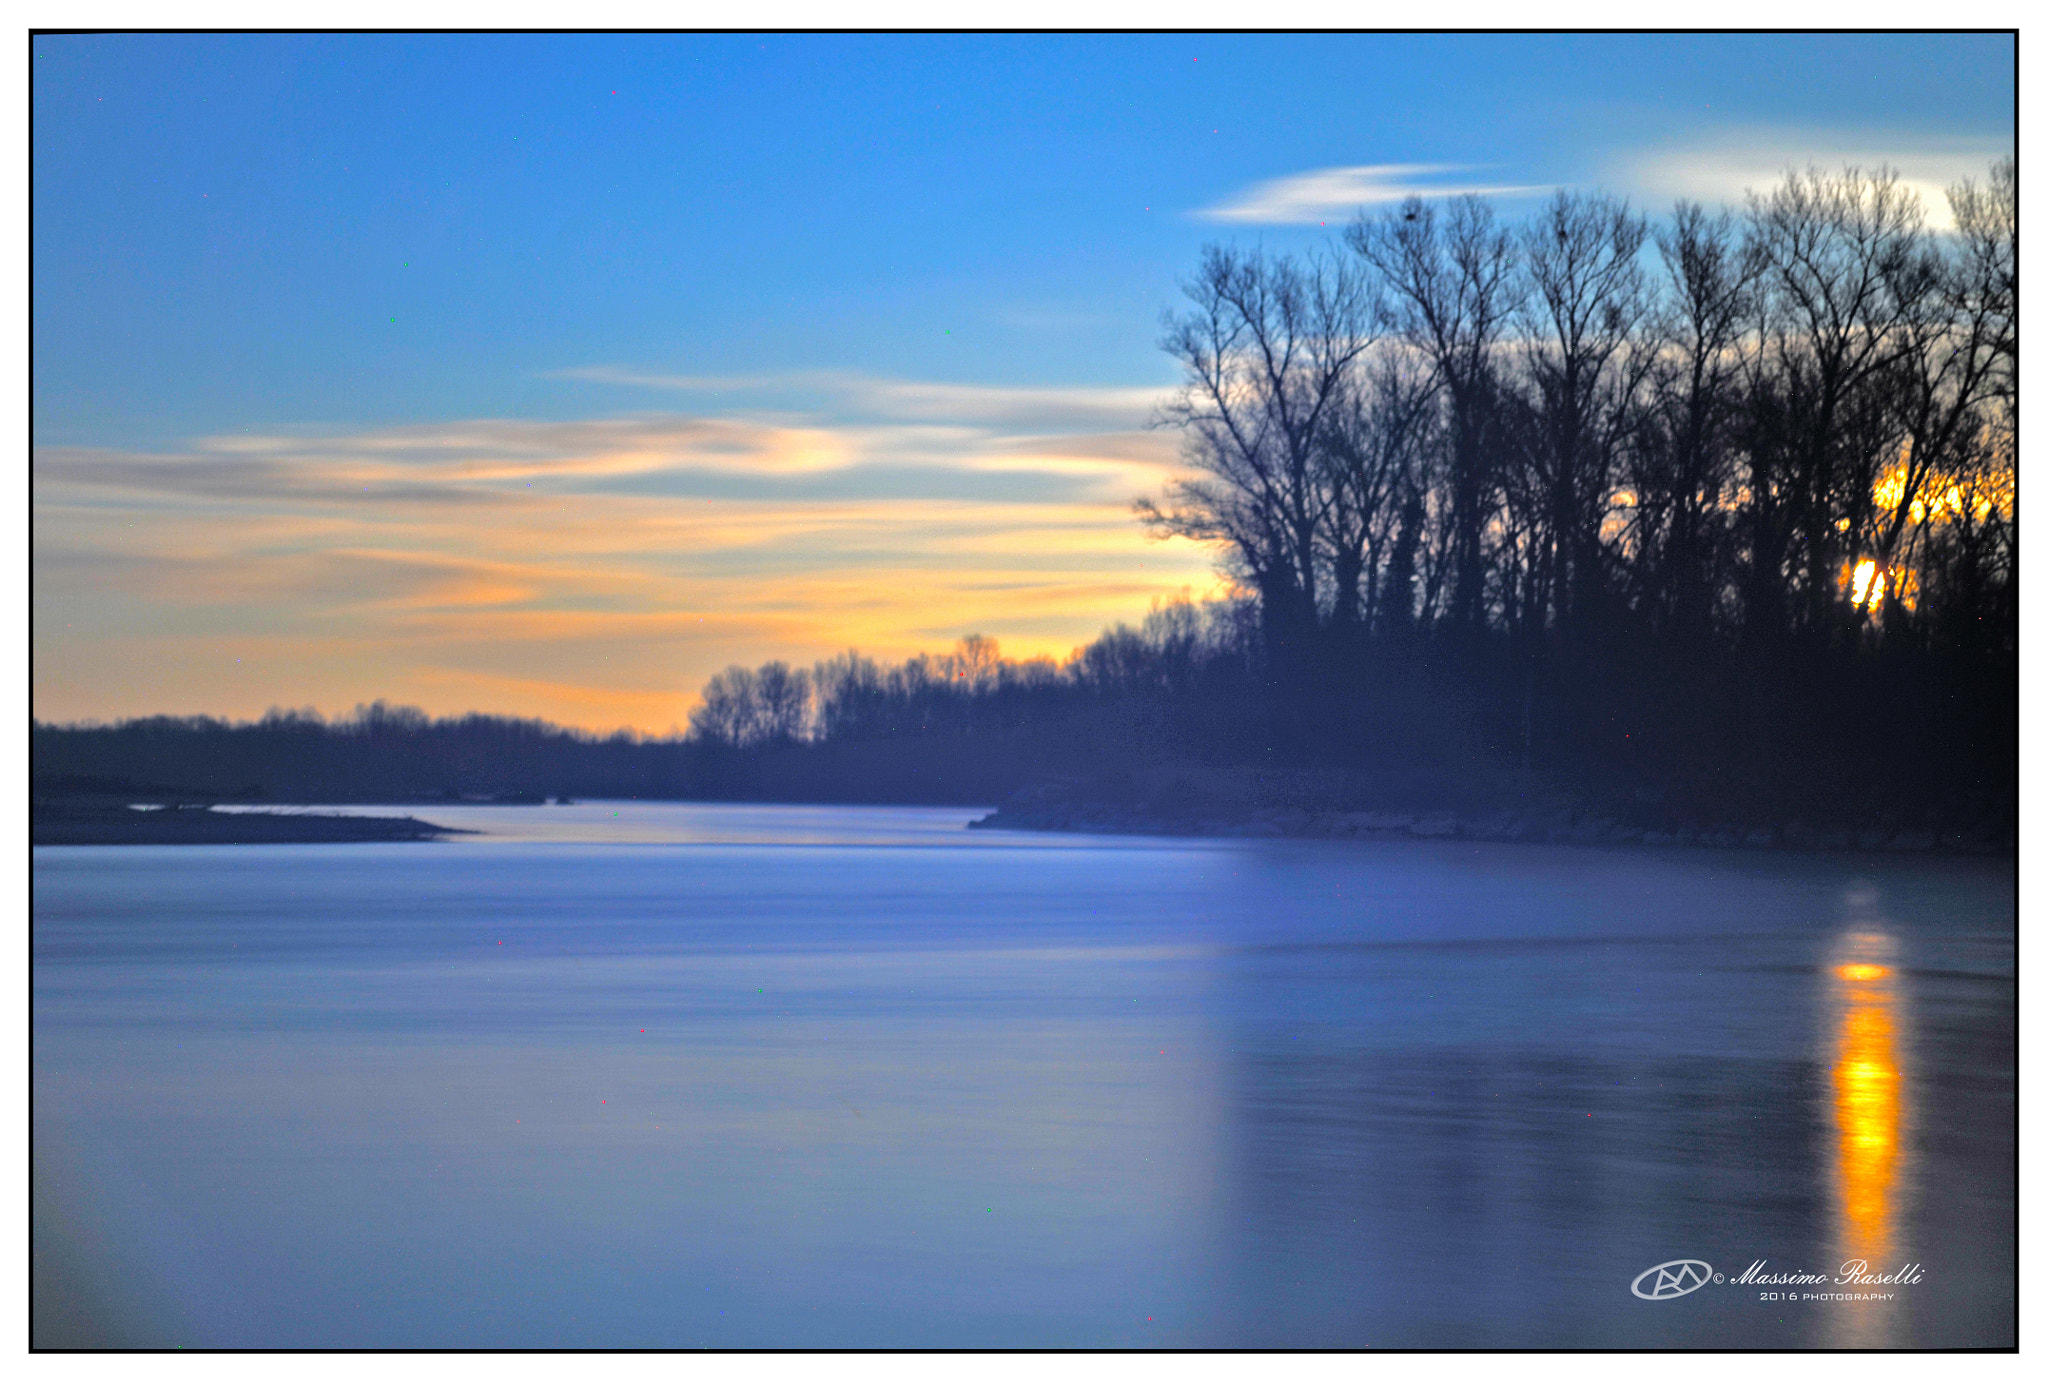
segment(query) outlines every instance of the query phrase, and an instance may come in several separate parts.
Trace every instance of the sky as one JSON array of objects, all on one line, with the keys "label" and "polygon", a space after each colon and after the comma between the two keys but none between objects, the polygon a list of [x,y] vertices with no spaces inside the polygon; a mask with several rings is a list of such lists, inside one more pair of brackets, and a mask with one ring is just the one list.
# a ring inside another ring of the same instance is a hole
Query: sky
[{"label": "sky", "polygon": [[1129,507],[1176,473],[1178,437],[1148,423],[1177,380],[1159,325],[1207,242],[1306,251],[1403,196],[1487,191],[1510,219],[1558,189],[1607,189],[1658,215],[1678,196],[1734,204],[1791,165],[1891,164],[1945,217],[1939,190],[2014,149],[2014,43],[2001,35],[194,36],[38,36],[31,41],[32,714],[58,723],[162,713],[255,717],[274,705],[341,713],[372,700],[662,733],[683,723],[704,679],[730,662],[811,661],[851,647],[892,660],[982,632],[1012,655],[1060,655],[1163,598],[1217,589],[1211,551],[1145,537]]}]

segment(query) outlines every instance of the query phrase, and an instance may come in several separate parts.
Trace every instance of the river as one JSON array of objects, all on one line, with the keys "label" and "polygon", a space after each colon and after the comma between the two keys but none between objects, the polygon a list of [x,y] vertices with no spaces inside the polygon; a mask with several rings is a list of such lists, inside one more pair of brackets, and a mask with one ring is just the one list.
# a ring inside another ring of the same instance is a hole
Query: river
[{"label": "river", "polygon": [[595,803],[421,810],[426,819],[483,833],[423,844],[35,848],[32,863],[33,1328],[36,1344],[185,1347],[1166,1348],[2008,1346],[2016,1340],[2014,881],[2009,861],[1407,842],[1174,839],[967,832],[967,810]]}]

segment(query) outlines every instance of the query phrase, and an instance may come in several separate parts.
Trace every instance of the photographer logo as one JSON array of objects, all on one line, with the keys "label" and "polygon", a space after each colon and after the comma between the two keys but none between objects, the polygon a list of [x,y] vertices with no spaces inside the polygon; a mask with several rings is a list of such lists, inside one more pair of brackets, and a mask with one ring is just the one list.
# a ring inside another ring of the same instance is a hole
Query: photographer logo
[{"label": "photographer logo", "polygon": [[1685,1295],[1708,1283],[1712,1279],[1713,1269],[1708,1262],[1690,1259],[1679,1259],[1660,1264],[1646,1270],[1635,1278],[1630,1287],[1633,1294],[1645,1300],[1665,1300]]}]

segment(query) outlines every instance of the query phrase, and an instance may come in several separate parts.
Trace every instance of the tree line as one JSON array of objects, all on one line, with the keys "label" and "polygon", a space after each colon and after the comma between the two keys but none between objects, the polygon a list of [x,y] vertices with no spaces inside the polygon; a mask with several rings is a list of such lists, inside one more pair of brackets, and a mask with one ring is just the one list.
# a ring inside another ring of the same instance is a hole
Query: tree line
[{"label": "tree line", "polygon": [[[1362,214],[1334,242],[1298,255],[1211,245],[1164,323],[1163,349],[1180,364],[1183,384],[1156,421],[1182,433],[1187,474],[1136,508],[1154,535],[1208,543],[1244,598],[1206,611],[1177,605],[1122,642],[1112,631],[1064,664],[1002,661],[984,638],[887,668],[852,653],[809,670],[728,668],[706,686],[691,734],[729,747],[887,738],[1064,713],[1122,681],[1176,712],[1175,750],[1209,759],[1368,765],[1445,753],[1614,780],[1710,778],[1764,794],[1822,778],[1845,790],[2007,790],[2017,713],[2017,229],[2015,164],[1947,189],[1948,227],[1892,172],[1795,170],[1736,212],[1681,201],[1659,222],[1604,193],[1560,191],[1516,224],[1477,195]],[[1205,633],[1166,635],[1174,620]]]},{"label": "tree line", "polygon": [[1256,608],[1250,601],[1228,597],[1196,603],[1184,597],[1155,605],[1136,629],[1120,622],[1061,662],[1042,656],[1021,660],[1005,659],[996,640],[977,633],[963,638],[946,654],[920,653],[899,663],[883,663],[852,650],[802,670],[774,660],[756,669],[733,665],[709,679],[689,717],[692,740],[743,750],[825,741],[893,739],[937,733],[999,731],[1058,717],[1085,705],[1145,699],[1171,703],[1189,699],[1205,687],[1212,695],[1246,690],[1257,653]]},{"label": "tree line", "polygon": [[1948,193],[1954,232],[1930,232],[1926,207],[1891,173],[1795,171],[1737,215],[1682,201],[1660,226],[1605,193],[1558,192],[1527,222],[1506,226],[1483,197],[1406,204],[1351,224],[1339,250],[1296,257],[1212,246],[1185,289],[1191,308],[1170,316],[1164,347],[1182,365],[1184,384],[1166,419],[1184,431],[1194,475],[1139,511],[1155,532],[1211,542],[1260,602],[1268,641],[1278,647],[1352,629],[1395,635],[1421,625],[1509,635],[1532,656],[1621,629],[1657,635],[1821,642],[2010,638],[2009,626],[1982,635],[1987,600],[2012,593],[2017,359],[2015,168],[2010,159]]},{"label": "tree line", "polygon": [[415,707],[376,702],[329,721],[313,709],[273,709],[255,721],[157,715],[108,725],[32,723],[33,795],[42,798],[276,802],[538,802],[554,797],[827,801],[989,805],[1048,773],[1078,776],[1172,760],[1213,730],[1252,701],[1256,613],[1242,600],[1190,603],[1184,599],[1157,607],[1135,628],[1119,623],[1065,661],[1004,659],[993,639],[970,635],[949,652],[886,665],[852,651],[803,670],[774,661],[758,669],[730,668],[712,678],[692,716],[689,736],[603,735],[529,719],[473,714],[436,718]]},{"label": "tree line", "polygon": [[390,705],[380,700],[328,721],[315,709],[273,709],[256,721],[234,722],[214,717],[150,716],[110,725],[31,723],[33,796],[106,796],[135,800],[331,802],[503,799],[538,801],[549,795],[681,795],[690,782],[691,747],[676,741],[647,740],[625,730],[608,736],[559,727],[540,720],[475,714],[435,719],[416,707]]}]

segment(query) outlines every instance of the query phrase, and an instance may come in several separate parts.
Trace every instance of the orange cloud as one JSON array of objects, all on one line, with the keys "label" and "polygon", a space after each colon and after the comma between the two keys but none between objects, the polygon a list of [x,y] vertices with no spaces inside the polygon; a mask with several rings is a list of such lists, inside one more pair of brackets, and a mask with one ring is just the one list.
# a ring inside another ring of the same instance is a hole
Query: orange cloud
[{"label": "orange cloud", "polygon": [[[465,422],[329,436],[214,437],[176,454],[47,447],[34,454],[35,715],[52,721],[165,712],[253,715],[274,704],[340,710],[380,697],[448,714],[475,709],[660,733],[683,721],[702,681],[729,662],[810,661],[852,647],[894,658],[982,631],[1015,655],[1063,654],[1112,622],[1138,618],[1153,599],[1214,586],[1207,553],[1184,543],[1151,543],[1129,516],[1129,502],[1171,473],[1174,437],[1146,431],[1021,435],[978,422],[837,425],[776,419],[641,417],[573,423]],[[1038,407],[1088,422],[1137,398],[966,396],[938,387],[891,405],[912,413],[946,401],[1013,419]]]}]

